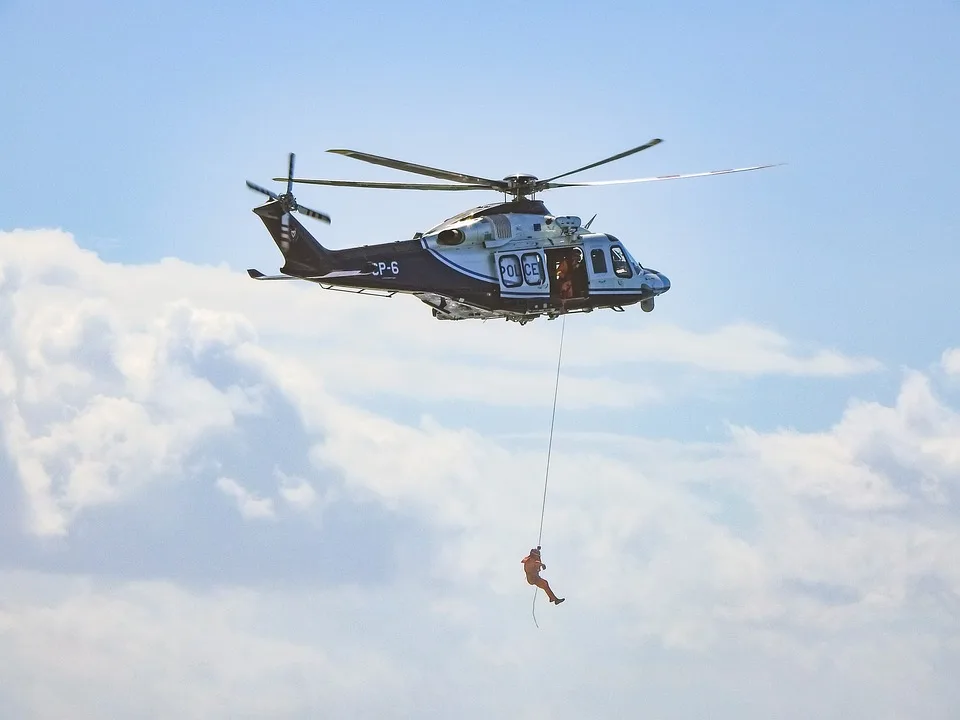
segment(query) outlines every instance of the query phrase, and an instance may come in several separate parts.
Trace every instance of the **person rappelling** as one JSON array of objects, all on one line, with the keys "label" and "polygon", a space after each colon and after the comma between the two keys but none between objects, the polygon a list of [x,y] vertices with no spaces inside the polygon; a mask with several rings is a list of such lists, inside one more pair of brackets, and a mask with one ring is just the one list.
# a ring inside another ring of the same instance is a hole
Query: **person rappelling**
[{"label": "person rappelling", "polygon": [[546,565],[542,562],[541,557],[540,547],[531,549],[529,554],[522,561],[528,584],[536,586],[543,589],[552,603],[557,604],[564,602],[565,598],[558,598],[552,590],[547,580],[539,576],[540,571],[546,569]]},{"label": "person rappelling", "polygon": [[[558,355],[552,414],[549,435],[540,522],[540,528],[536,548],[532,548],[529,553],[521,562],[524,568],[528,584],[543,589],[551,602],[557,605],[564,602],[565,598],[558,598],[551,588],[547,580],[540,577],[540,571],[546,569],[546,565],[542,562],[540,544],[542,536],[551,458],[560,374],[565,324],[565,315],[561,315],[561,328],[560,345]],[[535,612],[536,600],[539,594],[535,590],[533,598],[533,605],[531,610],[534,622],[539,629]]]}]

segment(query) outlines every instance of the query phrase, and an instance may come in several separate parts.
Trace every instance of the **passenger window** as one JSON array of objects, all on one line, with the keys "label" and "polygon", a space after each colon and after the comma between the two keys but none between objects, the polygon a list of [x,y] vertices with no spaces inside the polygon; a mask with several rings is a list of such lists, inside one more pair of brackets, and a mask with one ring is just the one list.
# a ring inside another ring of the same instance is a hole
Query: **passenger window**
[{"label": "passenger window", "polygon": [[542,259],[538,253],[525,253],[522,257],[524,279],[528,285],[539,286],[543,284],[545,277],[545,271]]},{"label": "passenger window", "polygon": [[500,257],[499,264],[500,273],[502,281],[505,287],[511,288],[520,286],[523,282],[520,263],[516,255],[504,255]]},{"label": "passenger window", "polygon": [[604,274],[607,272],[606,259],[602,248],[598,248],[591,251],[591,258],[593,273],[596,274]]},{"label": "passenger window", "polygon": [[611,246],[611,255],[614,272],[619,278],[631,278],[633,273],[621,247],[617,246]]}]

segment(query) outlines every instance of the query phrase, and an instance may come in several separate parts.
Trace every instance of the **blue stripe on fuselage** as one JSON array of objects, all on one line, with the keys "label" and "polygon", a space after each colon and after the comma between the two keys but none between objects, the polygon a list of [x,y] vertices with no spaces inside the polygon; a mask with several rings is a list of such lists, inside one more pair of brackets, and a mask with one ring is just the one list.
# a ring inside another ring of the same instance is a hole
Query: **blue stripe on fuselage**
[{"label": "blue stripe on fuselage", "polygon": [[427,245],[426,241],[421,240],[422,247],[434,257],[453,269],[475,279],[491,282],[499,286],[499,278],[474,271],[460,265],[445,257],[440,253]]}]

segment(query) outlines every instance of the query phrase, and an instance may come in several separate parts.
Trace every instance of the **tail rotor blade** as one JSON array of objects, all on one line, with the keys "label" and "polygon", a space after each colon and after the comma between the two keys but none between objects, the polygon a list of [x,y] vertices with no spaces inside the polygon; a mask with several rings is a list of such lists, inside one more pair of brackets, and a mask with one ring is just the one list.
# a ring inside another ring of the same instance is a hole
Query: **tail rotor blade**
[{"label": "tail rotor blade", "polygon": [[289,155],[289,167],[288,174],[287,193],[288,195],[292,193],[292,188],[294,173],[294,169],[295,155],[292,151]]},{"label": "tail rotor blade", "polygon": [[251,189],[255,191],[263,194],[269,197],[274,200],[277,200],[279,196],[275,193],[264,188],[249,181],[246,181],[246,185]]},{"label": "tail rotor blade", "polygon": [[297,210],[301,213],[325,223],[330,224],[331,220],[330,216],[300,205],[298,205]]}]

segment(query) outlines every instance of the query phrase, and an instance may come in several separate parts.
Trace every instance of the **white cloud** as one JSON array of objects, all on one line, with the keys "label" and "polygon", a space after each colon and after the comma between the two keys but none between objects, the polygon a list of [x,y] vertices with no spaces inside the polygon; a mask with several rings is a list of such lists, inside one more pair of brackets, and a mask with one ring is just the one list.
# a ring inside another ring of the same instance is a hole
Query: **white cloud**
[{"label": "white cloud", "polygon": [[[734,427],[721,442],[699,443],[599,433],[581,422],[555,438],[543,538],[547,577],[568,603],[537,606],[541,630],[534,629],[519,559],[537,541],[546,438],[489,436],[476,429],[475,412],[489,402],[496,387],[529,392],[540,405],[551,400],[558,326],[448,325],[434,321],[413,301],[378,305],[306,288],[251,283],[239,273],[169,261],[153,267],[108,267],[57,232],[0,236],[0,434],[32,519],[28,537],[59,534],[68,547],[73,529],[100,507],[126,508],[176,494],[197,481],[196,466],[215,466],[218,491],[234,499],[243,517],[273,518],[270,524],[228,530],[219,516],[204,517],[212,534],[290,532],[316,512],[343,511],[324,540],[360,565],[390,566],[367,585],[351,576],[334,588],[303,582],[264,589],[189,590],[177,577],[147,584],[94,576],[90,579],[10,573],[0,578],[0,705],[13,704],[21,716],[95,715],[260,716],[327,714],[457,717],[626,715],[641,704],[654,716],[699,715],[704,702],[718,718],[803,717],[828,715],[953,717],[960,642],[960,567],[954,557],[960,534],[960,415],[938,397],[929,377],[909,372],[894,405],[852,402],[835,426],[816,433]],[[837,375],[876,368],[875,363],[822,352],[797,354],[781,336],[743,325],[701,335],[655,325],[617,334],[586,317],[567,321],[565,382],[580,407],[656,402],[648,386],[633,385],[626,401],[607,377],[590,375],[604,353],[742,374]],[[462,410],[457,420],[399,421],[356,399],[392,391],[399,398],[454,399]],[[224,437],[248,452],[228,469],[215,441]],[[374,557],[365,536],[378,532],[393,555]],[[177,545],[179,524],[156,510],[172,549]],[[529,699],[530,683],[549,683],[552,692]],[[248,535],[224,538],[233,554]],[[34,692],[30,677],[45,677],[44,693]],[[182,552],[218,552],[200,543]],[[280,422],[276,440],[262,437]],[[260,556],[261,568],[282,559]],[[115,544],[139,541],[127,532]]]},{"label": "white cloud", "polygon": [[338,621],[359,604],[349,593],[322,598],[330,619],[316,628],[291,626],[289,611],[295,607],[297,618],[308,609],[296,596],[283,599],[227,589],[206,593],[189,593],[165,582],[131,583],[101,588],[81,579],[51,579],[20,573],[0,576],[0,679],[0,703],[16,709],[10,716],[46,718],[67,717],[168,717],[203,718],[300,716],[312,708],[340,716],[382,718],[384,713],[407,713],[413,709],[404,699],[407,674],[402,665],[350,642]]},{"label": "white cloud", "polygon": [[275,518],[273,500],[269,498],[261,498],[249,491],[232,478],[222,477],[216,481],[217,487],[226,495],[233,498],[236,502],[238,510],[245,519]]},{"label": "white cloud", "polygon": [[798,376],[845,376],[872,372],[882,368],[882,363],[872,358],[846,356],[836,351],[820,350],[804,356],[795,353],[789,340],[776,332],[750,324],[740,323],[729,325],[712,332],[701,334],[673,326],[651,323],[639,331],[625,332],[612,328],[604,328],[591,334],[587,342],[589,349],[575,349],[573,362],[603,363],[615,348],[617,358],[627,362],[676,363],[710,371],[734,373],[751,376],[775,374]]},{"label": "white cloud", "polygon": [[329,492],[321,497],[311,483],[300,477],[291,477],[279,470],[275,470],[275,476],[279,483],[278,493],[286,502],[297,510],[304,511],[317,508],[322,509],[333,501],[333,493]]},{"label": "white cloud", "polygon": [[106,303],[76,301],[63,293],[55,299],[43,300],[44,286],[29,284],[7,298],[12,304],[9,339],[4,349],[7,380],[0,398],[4,444],[20,471],[32,513],[31,524],[38,533],[65,534],[70,518],[85,507],[116,501],[152,480],[177,476],[185,455],[210,433],[229,430],[237,416],[256,411],[256,394],[236,386],[220,390],[187,368],[195,352],[223,340],[224,326],[237,322],[228,316],[216,316],[216,328],[209,320],[211,314],[176,302],[139,318],[110,310]]},{"label": "white cloud", "polygon": [[[444,356],[407,358],[377,355],[368,351],[342,350],[327,356],[324,361],[325,374],[344,392],[354,396],[389,395],[408,397],[414,396],[423,401],[479,402],[493,406],[524,408],[552,403],[555,378],[547,368],[550,361],[556,368],[556,357],[548,359],[545,351],[538,362],[527,367],[518,364],[509,357],[498,358],[497,364],[459,363]],[[571,410],[600,407],[627,408],[654,402],[662,402],[666,395],[662,389],[649,382],[619,382],[606,378],[594,378],[571,375],[570,368],[564,367],[561,374],[562,394],[558,399],[558,406]]]},{"label": "white cloud", "polygon": [[960,348],[955,348],[944,351],[941,360],[941,364],[945,372],[951,375],[960,375]]},{"label": "white cloud", "polygon": [[[678,648],[713,649],[727,632],[746,633],[759,643],[769,631],[798,648],[808,633],[837,633],[845,627],[878,627],[912,610],[917,584],[933,578],[960,592],[960,576],[949,550],[960,537],[960,525],[942,520],[943,503],[955,506],[960,470],[955,449],[960,447],[960,426],[955,412],[939,403],[923,376],[909,375],[895,407],[853,403],[838,426],[825,433],[761,432],[735,427],[729,442],[702,446],[614,437],[560,438],[555,451],[547,514],[546,551],[563,558],[555,585],[594,615],[622,614],[631,630]],[[398,511],[409,511],[452,533],[453,542],[444,544],[436,570],[441,578],[470,567],[470,576],[502,593],[516,593],[518,552],[534,543],[543,459],[540,443],[512,450],[461,427],[442,427],[426,418],[419,426],[402,425],[318,395],[303,374],[275,365],[275,381],[300,403],[306,423],[324,437],[313,454],[322,467],[335,468],[359,498],[373,497]],[[784,632],[764,630],[765,623]]]}]

